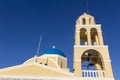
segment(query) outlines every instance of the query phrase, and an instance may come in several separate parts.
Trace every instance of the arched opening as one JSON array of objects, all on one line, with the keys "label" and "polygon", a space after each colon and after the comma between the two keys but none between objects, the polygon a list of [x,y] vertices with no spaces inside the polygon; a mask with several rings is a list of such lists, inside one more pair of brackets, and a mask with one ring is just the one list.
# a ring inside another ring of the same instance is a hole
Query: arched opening
[{"label": "arched opening", "polygon": [[92,77],[92,75],[95,77],[102,77],[100,76],[105,77],[103,70],[104,70],[104,66],[102,57],[98,51],[91,49],[86,51],[85,51],[81,57],[81,62],[82,76],[85,77]]},{"label": "arched opening", "polygon": [[87,45],[88,44],[87,39],[87,30],[85,28],[81,28],[80,31],[80,45]]},{"label": "arched opening", "polygon": [[82,62],[82,65],[85,70],[103,70],[103,65],[102,60],[103,60],[99,52],[95,50],[91,49],[86,51],[85,51],[82,56],[81,58]]},{"label": "arched opening", "polygon": [[97,30],[96,28],[91,28],[90,32],[91,36],[91,44],[94,45],[99,45],[99,42]]},{"label": "arched opening", "polygon": [[82,24],[85,25],[86,23],[86,19],[84,17],[82,20]]}]

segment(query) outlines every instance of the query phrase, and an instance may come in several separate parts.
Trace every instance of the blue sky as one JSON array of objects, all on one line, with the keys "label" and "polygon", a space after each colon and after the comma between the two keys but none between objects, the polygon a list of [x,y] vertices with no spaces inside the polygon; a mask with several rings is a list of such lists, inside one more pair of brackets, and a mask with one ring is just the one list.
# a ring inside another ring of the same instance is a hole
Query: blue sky
[{"label": "blue sky", "polygon": [[[32,57],[36,54],[40,35],[42,34],[43,36],[39,55],[45,50],[49,49],[50,48],[54,45],[59,49],[63,51],[68,58],[68,67],[72,68],[72,63],[69,63],[72,61],[74,40],[75,23],[78,17],[83,14],[86,10],[86,4],[87,0],[0,0],[0,68],[2,68],[19,64],[23,63],[23,62]],[[102,28],[104,40],[105,45],[109,45],[109,49],[110,55],[112,62],[113,70],[116,80],[119,80],[120,72],[120,62],[119,64],[120,58],[119,59],[120,53],[119,49],[120,41],[120,36],[119,38],[120,30],[119,32],[120,26],[120,10],[119,5],[120,1],[118,0],[88,0],[89,4],[89,14],[95,17],[96,23],[101,24],[102,24]]]}]

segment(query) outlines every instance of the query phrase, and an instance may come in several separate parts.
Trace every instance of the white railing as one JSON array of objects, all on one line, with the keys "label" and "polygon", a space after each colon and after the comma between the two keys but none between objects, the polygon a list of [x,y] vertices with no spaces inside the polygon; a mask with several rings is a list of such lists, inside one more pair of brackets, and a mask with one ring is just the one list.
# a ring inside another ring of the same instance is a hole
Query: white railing
[{"label": "white railing", "polygon": [[105,76],[105,71],[101,70],[82,70],[82,77],[93,78],[104,78]]}]

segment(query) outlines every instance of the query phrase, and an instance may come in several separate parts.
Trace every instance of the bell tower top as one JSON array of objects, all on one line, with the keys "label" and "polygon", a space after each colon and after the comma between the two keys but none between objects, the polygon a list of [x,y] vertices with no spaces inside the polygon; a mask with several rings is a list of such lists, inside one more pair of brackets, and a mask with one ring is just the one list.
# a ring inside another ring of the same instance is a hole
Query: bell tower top
[{"label": "bell tower top", "polygon": [[86,13],[85,13],[79,17],[76,22],[76,25],[92,25],[96,24],[93,16],[90,15]]}]

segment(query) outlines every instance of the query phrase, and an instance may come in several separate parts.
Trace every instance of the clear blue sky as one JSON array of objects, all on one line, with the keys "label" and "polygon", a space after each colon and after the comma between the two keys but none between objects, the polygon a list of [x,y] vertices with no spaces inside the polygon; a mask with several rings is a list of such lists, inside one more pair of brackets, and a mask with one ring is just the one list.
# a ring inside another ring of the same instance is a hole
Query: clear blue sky
[{"label": "clear blue sky", "polygon": [[[70,62],[72,61],[74,38],[75,23],[78,17],[85,12],[86,12],[86,4],[87,0],[0,0],[0,68],[2,68],[19,64],[23,63],[23,62],[32,57],[36,54],[39,38],[41,33],[43,35],[42,40],[40,51],[40,53],[47,49],[51,48],[53,46],[51,45],[56,45],[57,48],[63,51],[68,58],[68,67],[72,68],[72,64]],[[120,1],[118,0],[89,0],[89,13],[95,17],[96,23],[101,24],[102,24],[102,28],[104,39],[105,44],[110,46],[109,47],[110,57],[111,57],[114,75],[116,79],[117,80],[119,80],[120,72],[120,57],[120,41],[120,11],[119,5]]]}]

